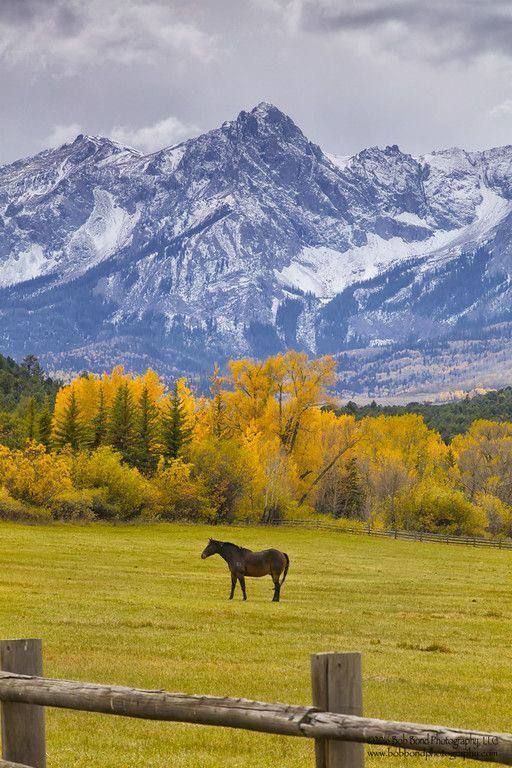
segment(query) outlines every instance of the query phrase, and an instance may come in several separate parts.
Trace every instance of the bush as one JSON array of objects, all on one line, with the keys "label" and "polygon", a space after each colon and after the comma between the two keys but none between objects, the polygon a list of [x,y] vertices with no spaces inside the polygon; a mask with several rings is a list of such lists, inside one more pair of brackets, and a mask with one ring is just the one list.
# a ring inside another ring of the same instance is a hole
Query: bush
[{"label": "bush", "polygon": [[482,510],[467,500],[461,491],[424,482],[418,485],[410,491],[399,496],[396,506],[397,522],[399,527],[411,530],[439,532],[460,535],[480,535],[484,532],[486,521]]},{"label": "bush", "polygon": [[155,506],[145,516],[167,520],[211,521],[215,514],[205,496],[205,490],[200,480],[191,478],[192,465],[187,463],[180,459],[176,459],[168,465],[161,464],[158,469],[153,479],[152,484],[156,494]]},{"label": "bush", "polygon": [[97,518],[105,515],[100,513],[108,506],[105,500],[103,491],[99,489],[83,489],[77,490],[65,491],[52,499],[49,508],[53,518],[58,520],[69,521],[91,521]]},{"label": "bush", "polygon": [[95,505],[93,509],[98,518],[114,518],[126,520],[137,516],[144,510],[153,508],[155,503],[155,494],[148,480],[142,476],[138,470],[122,463],[121,456],[110,447],[102,447],[91,453],[79,453],[74,458],[72,470],[72,477],[75,487],[79,489],[99,489],[102,493],[95,496]]},{"label": "bush", "polygon": [[30,522],[35,523],[48,522],[51,518],[50,514],[47,510],[22,503],[18,500],[11,497],[5,488],[0,488],[0,520],[18,522]]},{"label": "bush", "polygon": [[70,468],[71,464],[70,457],[65,454],[48,453],[43,445],[30,441],[22,451],[10,451],[0,445],[0,480],[13,498],[38,506],[47,506],[51,499],[63,491],[71,490]]},{"label": "bush", "polygon": [[512,508],[504,503],[498,497],[485,493],[481,493],[476,495],[476,502],[478,506],[484,514],[486,519],[486,530],[493,536],[512,536]]}]

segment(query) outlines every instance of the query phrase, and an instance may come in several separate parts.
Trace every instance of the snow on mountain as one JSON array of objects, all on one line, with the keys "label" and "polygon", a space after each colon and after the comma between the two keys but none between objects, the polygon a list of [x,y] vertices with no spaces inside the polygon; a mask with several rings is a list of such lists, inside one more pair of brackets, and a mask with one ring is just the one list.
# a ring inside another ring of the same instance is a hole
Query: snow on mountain
[{"label": "snow on mountain", "polygon": [[[215,360],[242,354],[263,355],[296,345],[312,353],[425,341],[460,332],[462,322],[492,322],[509,317],[508,289],[504,275],[512,274],[509,222],[512,218],[512,146],[474,153],[452,148],[416,158],[393,146],[366,149],[351,158],[327,154],[308,140],[291,119],[272,105],[263,103],[209,133],[146,156],[102,137],[78,136],[74,142],[0,169],[0,341],[3,351],[17,356],[33,351],[54,368],[97,368],[122,360],[136,369],[152,363],[169,372],[202,372]],[[454,278],[463,274],[474,281],[462,296]]]},{"label": "snow on mountain", "polygon": [[[471,166],[472,174],[467,173],[468,165],[462,161],[459,149],[425,158],[421,173],[428,174],[424,182],[425,198],[422,214],[408,210],[393,213],[387,226],[391,228],[394,221],[398,227],[409,224],[410,231],[391,236],[391,229],[381,234],[371,231],[366,233],[366,242],[346,250],[341,259],[339,252],[324,248],[303,248],[298,257],[275,275],[283,282],[303,291],[312,293],[322,300],[331,298],[351,284],[373,278],[391,266],[420,255],[428,259],[426,263],[441,257],[454,257],[472,242],[477,243],[512,211],[512,202],[487,186],[482,169],[475,163]],[[407,182],[403,176],[398,181],[395,174],[389,175],[379,162],[373,162],[372,174],[386,191],[401,192]],[[441,196],[446,197],[446,189],[451,186],[447,204],[441,207],[439,200]],[[464,178],[454,179],[450,172],[457,174],[463,168]],[[451,209],[449,226],[446,213]],[[387,200],[382,207],[387,208]]]},{"label": "snow on mountain", "polygon": [[104,190],[95,188],[93,192],[94,202],[92,210],[86,221],[72,233],[66,244],[66,263],[62,265],[63,278],[70,274],[74,277],[111,256],[129,243],[133,231],[139,217],[138,209],[132,214],[117,204],[113,194]]},{"label": "snow on mountain", "polygon": [[28,281],[42,274],[49,265],[54,266],[53,260],[46,258],[40,244],[34,244],[28,246],[26,250],[20,250],[15,254],[11,254],[4,260],[0,274],[0,286],[4,286],[13,285],[19,282],[23,282]]}]

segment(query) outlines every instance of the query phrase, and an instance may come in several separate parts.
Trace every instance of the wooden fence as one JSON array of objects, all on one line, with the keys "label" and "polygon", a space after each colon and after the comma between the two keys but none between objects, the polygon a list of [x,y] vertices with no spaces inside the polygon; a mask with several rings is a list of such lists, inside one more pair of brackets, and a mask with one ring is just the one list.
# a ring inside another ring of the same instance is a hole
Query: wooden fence
[{"label": "wooden fence", "polygon": [[389,538],[413,540],[421,542],[431,542],[466,545],[476,547],[485,547],[512,550],[512,539],[492,538],[468,536],[462,536],[451,534],[439,534],[428,532],[411,531],[399,529],[376,529],[368,526],[354,527],[338,526],[333,523],[313,520],[290,519],[266,523],[266,525],[297,527],[334,531],[338,532]]},{"label": "wooden fence", "polygon": [[364,768],[364,744],[382,745],[402,754],[410,750],[512,765],[512,735],[456,729],[446,727],[366,718],[362,716],[362,682],[361,655],[357,653],[327,654],[314,655],[311,660],[312,706],[303,706],[265,703],[237,698],[199,696],[50,679],[42,677],[42,644],[40,640],[7,640],[0,643],[0,686],[2,753],[0,768],[46,768],[45,706],[145,719],[237,728],[251,731],[315,739],[315,768]]}]

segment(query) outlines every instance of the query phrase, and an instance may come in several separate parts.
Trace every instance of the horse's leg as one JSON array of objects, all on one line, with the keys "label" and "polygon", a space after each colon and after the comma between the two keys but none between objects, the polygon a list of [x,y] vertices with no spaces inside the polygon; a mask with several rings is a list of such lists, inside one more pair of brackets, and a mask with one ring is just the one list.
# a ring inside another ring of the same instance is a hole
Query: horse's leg
[{"label": "horse's leg", "polygon": [[242,574],[238,577],[242,591],[244,601],[247,600],[246,590],[245,585],[245,578]]},{"label": "horse's leg", "polygon": [[229,600],[232,600],[233,598],[236,585],[237,578],[235,573],[231,572],[231,590],[229,598]]},{"label": "horse's leg", "polygon": [[272,578],[274,583],[274,595],[272,601],[277,602],[279,602],[280,598],[280,590],[279,575],[275,574],[272,574]]}]

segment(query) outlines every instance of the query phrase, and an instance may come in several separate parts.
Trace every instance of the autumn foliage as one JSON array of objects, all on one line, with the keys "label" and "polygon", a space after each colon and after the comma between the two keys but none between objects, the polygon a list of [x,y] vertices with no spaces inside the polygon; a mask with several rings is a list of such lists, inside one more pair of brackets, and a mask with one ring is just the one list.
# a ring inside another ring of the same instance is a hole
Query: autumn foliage
[{"label": "autumn foliage", "polygon": [[136,377],[117,367],[110,374],[80,376],[58,390],[53,410],[45,403],[42,413],[34,413],[34,428],[23,446],[0,446],[0,517],[15,519],[181,519],[227,523],[242,519],[274,522],[284,517],[323,515],[367,525],[472,534],[510,535],[512,531],[512,424],[478,421],[449,445],[416,414],[368,416],[358,420],[350,413],[337,414],[328,394],[335,377],[335,363],[330,357],[310,359],[303,353],[289,352],[260,361],[245,359],[231,362],[225,375],[215,368],[207,397],[195,394],[183,378],[167,386],[153,370]]}]

